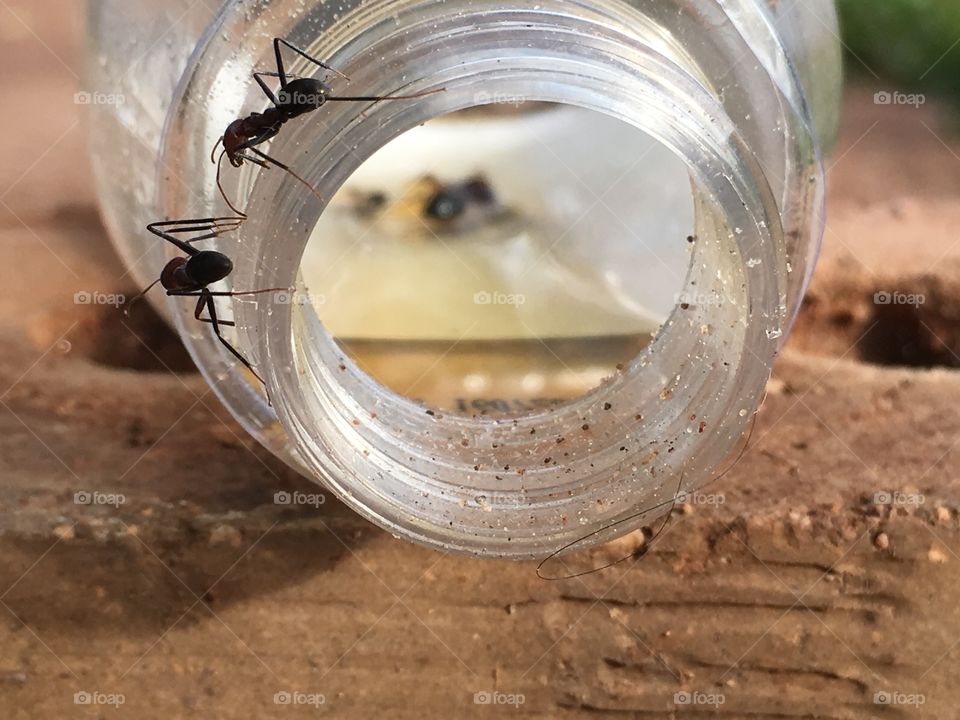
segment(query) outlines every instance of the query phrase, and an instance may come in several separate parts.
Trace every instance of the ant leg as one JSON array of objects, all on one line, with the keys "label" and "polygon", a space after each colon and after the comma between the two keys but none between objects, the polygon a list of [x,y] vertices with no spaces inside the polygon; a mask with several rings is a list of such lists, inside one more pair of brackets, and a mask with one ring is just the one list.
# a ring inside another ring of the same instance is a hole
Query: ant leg
[{"label": "ant leg", "polygon": [[246,216],[229,216],[225,217],[177,220],[151,223],[148,227],[152,232],[159,228],[167,228],[165,232],[172,234],[208,232],[208,235],[184,240],[184,242],[191,243],[236,230],[246,220]]},{"label": "ant leg", "polygon": [[237,228],[232,228],[228,230],[220,230],[208,233],[208,234],[193,238],[183,241],[190,244],[218,237],[227,232],[231,232]]},{"label": "ant leg", "polygon": [[203,323],[218,324],[221,326],[229,326],[234,327],[237,325],[232,321],[221,320],[218,318],[214,319],[215,312],[211,314],[210,318],[201,317],[202,312],[208,303],[212,303],[212,300],[207,296],[201,295],[198,303],[195,309],[194,315],[195,319]]},{"label": "ant leg", "polygon": [[244,160],[252,163],[257,165],[262,168],[267,169],[270,167],[268,163],[261,160],[250,155],[244,154],[237,155]]},{"label": "ant leg", "polygon": [[324,69],[334,73],[344,79],[349,81],[349,78],[341,72],[330,66],[311,56],[304,51],[285,40],[281,38],[274,38],[274,45],[277,64],[277,69],[282,88],[286,88],[288,80],[284,67],[281,50],[281,44],[287,47],[305,59]]},{"label": "ant leg", "polygon": [[326,101],[363,102],[377,102],[385,100],[396,100],[415,99],[441,92],[445,92],[446,87],[422,91],[417,93],[406,95],[368,96],[325,96]]},{"label": "ant leg", "polygon": [[155,227],[174,227],[182,225],[193,225],[212,226],[216,227],[221,225],[236,224],[243,222],[246,218],[245,216],[222,216],[220,217],[192,218],[154,222],[151,225]]},{"label": "ant leg", "polygon": [[253,77],[261,88],[264,93],[275,106],[280,104],[276,96],[263,79],[263,76],[268,75],[275,75],[274,73],[254,72]]},{"label": "ant leg", "polygon": [[[224,326],[235,327],[236,323],[232,321],[228,321],[220,319],[216,320],[220,326]],[[208,318],[196,317],[199,322],[208,323],[212,324],[213,320]]]},{"label": "ant leg", "polygon": [[252,291],[211,291],[205,288],[198,290],[168,290],[166,295],[180,297],[199,297],[203,295],[214,297],[231,297],[246,296],[280,292],[290,292],[294,289],[290,287],[275,287]]},{"label": "ant leg", "polygon": [[[195,318],[204,321],[208,321],[212,326],[216,336],[223,346],[247,368],[261,383],[265,385],[265,381],[256,371],[248,360],[227,341],[222,335],[220,331],[220,324],[225,325],[229,323],[225,322],[221,323],[218,319],[213,298],[209,291],[203,290],[200,293],[200,298],[195,310]],[[209,320],[204,320],[200,316],[205,307],[209,316]]]},{"label": "ant leg", "polygon": [[282,170],[288,173],[296,179],[307,188],[311,191],[311,192],[319,201],[324,202],[324,199],[313,186],[291,168],[287,165],[275,159],[259,150],[255,147],[251,147],[245,148],[255,154],[260,158],[276,166]]},{"label": "ant leg", "polygon": [[[242,221],[235,218],[208,218],[158,222],[149,224],[147,230],[157,236],[169,242],[189,255],[194,255],[200,252],[190,245],[190,243],[213,238],[236,229]],[[185,240],[175,237],[176,234],[185,232],[205,232],[201,236]],[[220,221],[227,221],[225,224]]]},{"label": "ant leg", "polygon": [[245,148],[255,154],[264,161],[268,162],[285,171],[289,171],[290,170],[289,166],[279,161],[254,147]]},{"label": "ant leg", "polygon": [[[227,218],[209,218],[205,220],[170,220],[163,222],[151,223],[147,226],[147,230],[183,251],[188,255],[195,255],[200,251],[193,247],[190,243],[217,237],[222,234],[236,230],[239,225],[231,223],[224,227],[219,227],[219,221]],[[183,232],[201,232],[206,233],[198,237],[187,240],[182,240],[175,235]],[[178,227],[184,225],[187,227]]]},{"label": "ant leg", "polygon": [[236,151],[241,152],[264,143],[277,135],[280,131],[281,127],[273,127],[249,139],[237,146]]},{"label": "ant leg", "polygon": [[[258,71],[256,74],[267,77],[274,77],[279,78],[280,76],[278,72],[268,71]],[[291,73],[286,73],[287,79],[302,79],[303,76]]]},{"label": "ant leg", "polygon": [[[268,163],[272,164],[290,174],[310,190],[313,195],[323,203],[323,198],[307,181],[285,164],[256,149],[256,146],[265,142],[279,133],[280,127],[273,127],[237,146],[236,156],[246,161],[254,163],[264,169],[268,168]],[[224,190],[221,180],[221,167],[218,163],[217,182],[218,188],[226,203],[236,212],[243,215],[228,198]],[[221,152],[221,163],[223,156]]]}]

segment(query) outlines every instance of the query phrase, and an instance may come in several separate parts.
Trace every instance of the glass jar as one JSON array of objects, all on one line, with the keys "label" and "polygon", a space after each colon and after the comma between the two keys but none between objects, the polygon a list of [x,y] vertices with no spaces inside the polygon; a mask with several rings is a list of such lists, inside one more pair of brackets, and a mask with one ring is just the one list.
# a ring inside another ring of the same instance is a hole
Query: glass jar
[{"label": "glass jar", "polygon": [[[230,121],[269,106],[251,73],[275,68],[272,38],[283,37],[350,77],[327,76],[333,95],[433,94],[379,103],[332,102],[288,126],[263,149],[294,168],[316,192],[286,173],[249,164],[224,172],[224,189],[250,216],[238,231],[207,242],[233,258],[236,269],[218,289],[296,288],[291,293],[223,298],[220,313],[237,321],[226,333],[264,377],[268,391],[230,357],[184,299],[150,296],[176,327],[198,366],[228,409],[259,441],[363,515],[396,535],[444,550],[510,558],[542,557],[572,542],[593,545],[637,528],[665,511],[678,488],[693,489],[710,479],[735,450],[753,416],[812,271],[824,226],[821,152],[836,132],[841,62],[832,0],[769,4],[761,0],[544,0],[532,5],[514,0],[229,1],[216,11],[189,0],[91,0],[89,90],[123,94],[124,104],[92,106],[92,155],[106,223],[133,276],[145,286],[176,251],[142,229],[153,220],[229,214],[217,190],[210,151]],[[324,77],[320,69],[291,54],[287,67],[295,73]],[[478,201],[462,193],[478,172],[484,190]],[[453,221],[435,210],[452,201]]]}]

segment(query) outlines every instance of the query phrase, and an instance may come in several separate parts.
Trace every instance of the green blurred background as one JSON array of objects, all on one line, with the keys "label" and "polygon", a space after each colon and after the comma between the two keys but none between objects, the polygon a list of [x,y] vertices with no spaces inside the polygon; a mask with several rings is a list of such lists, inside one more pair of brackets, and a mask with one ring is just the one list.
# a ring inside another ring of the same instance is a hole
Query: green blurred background
[{"label": "green blurred background", "polygon": [[882,78],[891,80],[901,88],[927,92],[960,102],[960,0],[838,0],[846,52],[848,77],[866,76],[873,79],[870,70]]}]

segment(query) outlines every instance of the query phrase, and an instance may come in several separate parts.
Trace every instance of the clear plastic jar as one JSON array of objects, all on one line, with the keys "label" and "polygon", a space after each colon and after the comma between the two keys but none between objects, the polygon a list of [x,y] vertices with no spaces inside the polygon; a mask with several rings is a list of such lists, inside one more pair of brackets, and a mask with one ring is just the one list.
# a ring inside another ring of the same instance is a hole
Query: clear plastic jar
[{"label": "clear plastic jar", "polygon": [[[92,107],[93,164],[108,226],[134,277],[148,284],[174,251],[142,230],[151,220],[224,215],[209,151],[230,121],[268,105],[251,72],[274,69],[272,38],[283,37],[350,76],[349,83],[331,77],[334,93],[372,95],[444,90],[412,101],[328,104],[304,120],[289,123],[266,149],[289,164],[331,202],[322,202],[288,174],[247,165],[224,174],[226,189],[250,214],[240,231],[209,242],[237,264],[222,289],[298,286],[295,296],[223,299],[238,323],[232,339],[264,376],[270,395],[223,350],[186,300],[154,295],[219,397],[253,436],[366,517],[402,537],[446,550],[503,557],[541,557],[588,534],[587,545],[601,542],[652,521],[679,486],[691,490],[712,477],[738,444],[756,408],[813,268],[823,228],[822,148],[834,137],[839,100],[840,63],[833,1],[768,4],[762,0],[543,0],[533,5],[512,0],[228,1],[216,12],[188,0],[91,0],[90,90],[124,94],[124,104]],[[384,190],[404,205],[403,192],[429,175],[450,181],[479,169],[498,190],[497,213],[464,236],[436,229],[411,240],[412,215],[357,227],[350,199]],[[440,366],[446,374],[421,398],[400,379],[428,375]],[[306,62],[290,60],[289,68],[302,75],[320,72]],[[483,115],[467,109],[494,104],[518,106]],[[498,398],[506,391],[523,395],[516,403]]]}]

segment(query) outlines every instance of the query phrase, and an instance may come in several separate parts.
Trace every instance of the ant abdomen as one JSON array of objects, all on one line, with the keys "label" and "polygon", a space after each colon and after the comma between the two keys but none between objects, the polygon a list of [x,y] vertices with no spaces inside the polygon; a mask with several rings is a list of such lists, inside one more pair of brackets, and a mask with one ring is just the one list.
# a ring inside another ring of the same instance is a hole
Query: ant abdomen
[{"label": "ant abdomen", "polygon": [[185,274],[197,285],[203,286],[217,282],[227,277],[233,271],[233,263],[225,254],[215,251],[200,251],[188,259],[184,268]]}]

